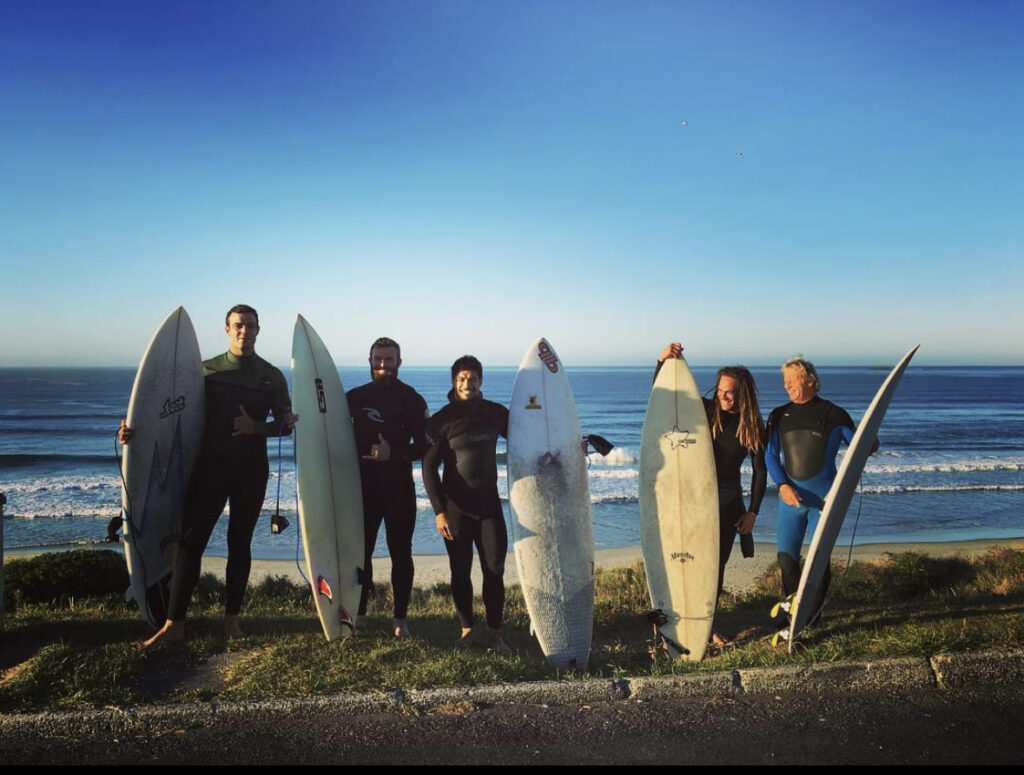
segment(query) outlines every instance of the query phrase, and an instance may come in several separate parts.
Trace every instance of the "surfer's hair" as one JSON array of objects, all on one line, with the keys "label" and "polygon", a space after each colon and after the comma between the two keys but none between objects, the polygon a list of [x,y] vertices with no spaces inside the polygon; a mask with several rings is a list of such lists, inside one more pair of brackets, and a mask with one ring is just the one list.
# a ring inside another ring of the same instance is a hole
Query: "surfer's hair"
[{"label": "surfer's hair", "polygon": [[471,355],[464,355],[456,360],[451,367],[451,377],[454,382],[459,372],[468,370],[475,372],[478,378],[482,380],[483,374],[482,364],[478,359]]},{"label": "surfer's hair", "polygon": [[723,431],[722,412],[717,395],[717,390],[722,377],[730,377],[736,381],[736,395],[739,422],[736,435],[741,445],[751,452],[758,452],[764,448],[765,427],[760,411],[756,383],[750,371],[745,366],[729,366],[722,368],[717,372],[715,386],[715,395],[710,425],[714,439]]},{"label": "surfer's hair", "polygon": [[401,360],[401,349],[399,343],[388,337],[380,337],[372,343],[369,352],[369,357],[372,358],[373,351],[378,348],[392,348],[396,349],[398,359]]},{"label": "surfer's hair", "polygon": [[815,391],[815,393],[820,392],[820,380],[813,363],[804,359],[800,354],[786,360],[780,369],[784,372],[787,369],[792,369],[803,375],[807,381],[811,384]]},{"label": "surfer's hair", "polygon": [[242,304],[237,304],[228,311],[225,317],[225,325],[230,326],[229,320],[231,315],[237,313],[242,315],[251,314],[256,318],[257,326],[259,323],[259,318],[256,309],[248,305]]}]

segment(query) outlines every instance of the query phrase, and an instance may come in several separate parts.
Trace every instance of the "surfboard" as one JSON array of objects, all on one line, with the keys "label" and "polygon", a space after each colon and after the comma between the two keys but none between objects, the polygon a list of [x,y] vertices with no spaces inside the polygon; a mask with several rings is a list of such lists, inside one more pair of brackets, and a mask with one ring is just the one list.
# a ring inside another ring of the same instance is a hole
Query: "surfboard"
[{"label": "surfboard", "polygon": [[292,351],[292,383],[293,411],[300,417],[295,429],[295,449],[299,520],[309,578],[316,607],[326,638],[330,641],[354,634],[362,581],[362,568],[364,561],[364,533],[359,461],[348,404],[338,371],[326,347],[311,325],[299,314],[294,329]]},{"label": "surfboard", "polygon": [[589,490],[581,430],[572,392],[563,364],[549,343],[543,337],[532,344],[523,356],[513,385],[509,416],[507,463],[514,547],[520,583],[534,632],[546,658],[557,668],[587,669],[592,640],[594,595],[594,543]]},{"label": "surfboard", "polygon": [[653,386],[646,411],[640,449],[639,494],[641,540],[649,591],[657,626],[671,655],[697,662],[703,657],[711,632],[716,603],[719,564],[719,515],[717,484],[712,439],[700,393],[684,358],[666,360]]},{"label": "surfboard", "polygon": [[122,510],[126,559],[132,594],[144,617],[156,628],[166,621],[169,579],[177,552],[188,483],[201,446],[205,411],[205,393],[200,350],[192,322],[184,309],[179,307],[168,315],[152,337],[140,361],[129,402],[126,423],[134,432],[122,458]]},{"label": "surfboard", "polygon": [[[879,389],[864,415],[844,456],[825,501],[802,572],[800,583],[791,605],[788,638],[788,651],[792,653],[795,640],[813,613],[812,604],[818,597],[825,573],[831,562],[831,556],[845,516],[889,405],[904,373],[920,344],[909,350],[892,370]],[[812,601],[807,605],[801,605],[805,601]]]}]

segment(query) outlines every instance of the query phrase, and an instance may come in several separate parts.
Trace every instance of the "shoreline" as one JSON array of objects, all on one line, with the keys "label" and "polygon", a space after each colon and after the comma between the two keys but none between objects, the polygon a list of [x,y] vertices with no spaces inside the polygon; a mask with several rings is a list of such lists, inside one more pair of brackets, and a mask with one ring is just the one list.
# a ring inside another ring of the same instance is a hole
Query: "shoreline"
[{"label": "shoreline", "polygon": [[[874,562],[881,560],[886,553],[917,552],[937,557],[961,554],[971,556],[982,554],[994,546],[1024,551],[1024,538],[976,539],[962,541],[859,544],[854,546],[851,553],[849,545],[835,547],[832,560],[845,564],[847,559]],[[738,548],[734,549],[726,568],[724,588],[735,593],[748,592],[776,560],[775,544],[771,542],[755,542],[754,558],[743,558]],[[414,585],[424,589],[450,580],[447,554],[414,555],[415,573]],[[267,577],[283,576],[298,584],[306,584],[293,560],[258,559],[253,558],[249,584],[257,584]],[[630,566],[642,558],[641,546],[596,550],[595,563],[598,569],[611,569]],[[212,573],[222,580],[225,576],[226,558],[204,554],[201,573]],[[391,564],[390,557],[374,557],[373,574],[377,581],[389,581]],[[507,585],[519,583],[514,553],[510,550],[506,563],[504,579]],[[474,559],[473,572],[474,589],[478,591],[483,583],[478,561]],[[44,552],[11,554],[4,552],[4,562],[19,558],[26,559]],[[114,544],[100,544],[68,548],[113,549]]]}]

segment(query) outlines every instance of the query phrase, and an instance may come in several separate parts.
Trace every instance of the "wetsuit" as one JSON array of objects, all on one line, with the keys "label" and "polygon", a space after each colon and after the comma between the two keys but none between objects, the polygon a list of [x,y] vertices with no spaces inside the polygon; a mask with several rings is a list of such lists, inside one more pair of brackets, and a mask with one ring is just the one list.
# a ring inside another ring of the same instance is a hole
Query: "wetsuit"
[{"label": "wetsuit", "polygon": [[[722,430],[713,440],[713,452],[715,460],[720,518],[720,555],[718,589],[719,595],[723,587],[725,567],[731,554],[737,533],[737,522],[748,511],[758,514],[766,490],[767,478],[764,448],[757,452],[750,451],[740,443],[736,435],[739,429],[739,415],[722,411]],[[748,453],[752,462],[751,497],[749,509],[744,506],[741,477],[741,467]],[[704,398],[703,402],[708,421],[709,428],[713,428],[715,406],[713,400]],[[753,556],[753,544],[752,535],[741,536],[744,556]],[[664,362],[658,362],[655,372],[656,379]]]},{"label": "wetsuit", "polygon": [[[503,406],[480,397],[467,401],[458,400],[452,390],[448,395],[450,403],[431,417],[427,429],[428,446],[422,464],[424,484],[435,514],[446,513],[454,539],[444,541],[450,564],[453,600],[463,629],[473,625],[471,570],[474,544],[480,557],[483,580],[483,596],[488,627],[497,630],[502,624],[505,593],[503,577],[508,544],[507,532],[497,485],[496,445],[498,436],[507,437],[509,411]],[[444,466],[443,480],[437,471],[442,462]]]},{"label": "wetsuit", "polygon": [[[795,488],[802,502],[792,507],[779,498],[777,551],[785,594],[790,595],[796,592],[800,578],[799,558],[804,537],[808,529],[815,531],[824,499],[837,472],[835,461],[840,445],[852,441],[855,425],[846,410],[816,395],[808,402],[801,404],[791,402],[774,410],[769,417],[767,428],[768,438],[766,462],[770,475],[777,485],[789,484]],[[815,610],[819,608],[828,586],[827,574]]]},{"label": "wetsuit", "polygon": [[[720,517],[720,556],[718,592],[722,590],[726,564],[731,554],[737,533],[737,522],[748,511],[758,514],[766,490],[767,476],[764,447],[755,452],[744,447],[737,437],[739,426],[739,415],[728,412],[721,412],[722,430],[713,438],[713,447],[716,469]],[[744,504],[741,477],[741,467],[748,454],[752,463],[751,496],[749,509]],[[751,533],[741,537],[744,556],[753,556],[753,542]],[[710,428],[714,420],[714,404],[713,400],[703,399]]]},{"label": "wetsuit", "polygon": [[[192,591],[199,577],[201,558],[217,521],[226,503],[230,501],[226,579],[226,614],[237,615],[240,611],[251,565],[251,539],[263,504],[268,477],[266,437],[281,435],[282,419],[291,404],[285,379],[279,370],[255,354],[241,357],[228,352],[204,362],[206,412],[202,446],[189,486],[183,518],[183,533],[172,576],[167,619],[184,621]],[[256,434],[234,436],[234,419],[241,414],[240,405],[255,422]],[[264,422],[270,412],[274,421]]]},{"label": "wetsuit", "polygon": [[[359,606],[359,616],[366,613],[368,596],[372,591],[372,556],[382,520],[385,525],[387,544],[392,563],[391,578],[394,596],[394,619],[406,619],[414,574],[412,544],[416,513],[416,500],[411,463],[421,458],[425,447],[425,431],[428,414],[426,402],[413,388],[396,379],[389,384],[374,381],[348,391],[347,395],[360,461],[365,537],[364,583]],[[381,434],[390,446],[390,458],[383,463],[367,458],[373,445],[380,443]]]}]

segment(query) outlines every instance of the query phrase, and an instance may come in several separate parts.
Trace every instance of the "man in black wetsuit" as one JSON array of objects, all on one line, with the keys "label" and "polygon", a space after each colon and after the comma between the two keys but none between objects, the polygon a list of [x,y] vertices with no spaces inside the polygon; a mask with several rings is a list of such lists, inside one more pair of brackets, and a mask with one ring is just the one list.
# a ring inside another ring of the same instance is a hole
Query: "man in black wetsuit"
[{"label": "man in black wetsuit", "polygon": [[[448,404],[430,418],[427,431],[428,446],[422,465],[424,484],[435,513],[437,530],[444,539],[450,563],[452,595],[462,629],[457,648],[467,648],[471,643],[473,623],[473,591],[471,577],[474,544],[479,555],[483,578],[483,593],[490,644],[497,653],[510,654],[511,650],[500,635],[505,595],[503,578],[508,539],[497,483],[496,446],[498,436],[507,437],[509,411],[503,405],[484,399],[481,392],[482,366],[474,356],[464,356],[455,361],[451,369],[452,383]],[[443,480],[437,471],[444,462]]]},{"label": "man in black wetsuit", "polygon": [[[203,362],[206,411],[202,444],[189,485],[183,517],[183,532],[172,575],[166,623],[142,647],[183,640],[189,599],[200,574],[201,557],[226,503],[230,502],[226,580],[226,608],[224,630],[228,638],[243,637],[238,620],[251,566],[251,540],[263,504],[269,472],[266,438],[289,434],[298,417],[292,413],[286,380],[279,370],[254,353],[259,324],[257,311],[248,305],[237,305],[227,312],[224,329],[229,341],[228,352]],[[130,443],[132,432],[123,421],[118,435],[122,443]],[[265,421],[269,413],[273,415],[273,421]]]},{"label": "man in black wetsuit", "polygon": [[374,342],[370,350],[371,382],[348,391],[347,396],[359,453],[364,515],[365,549],[364,582],[358,613],[361,621],[367,610],[368,597],[372,590],[372,557],[381,523],[385,525],[388,549],[392,562],[391,578],[394,596],[394,635],[398,638],[410,637],[406,617],[414,576],[412,545],[416,514],[416,499],[411,464],[423,455],[428,412],[426,402],[414,389],[398,379],[401,356],[399,343],[384,336]]}]

